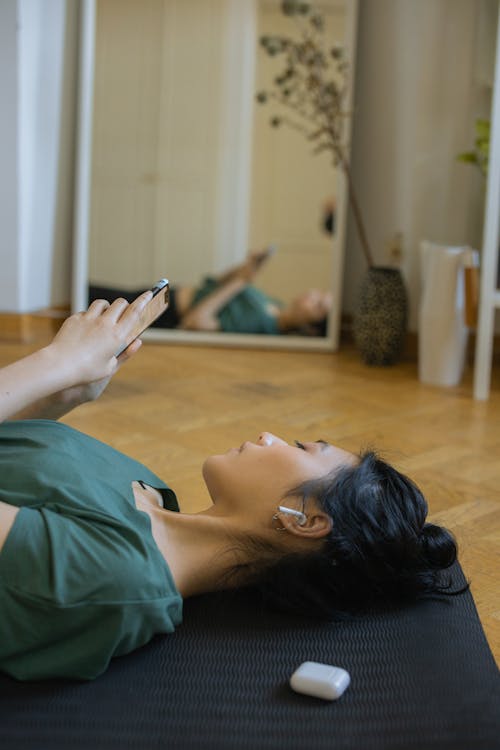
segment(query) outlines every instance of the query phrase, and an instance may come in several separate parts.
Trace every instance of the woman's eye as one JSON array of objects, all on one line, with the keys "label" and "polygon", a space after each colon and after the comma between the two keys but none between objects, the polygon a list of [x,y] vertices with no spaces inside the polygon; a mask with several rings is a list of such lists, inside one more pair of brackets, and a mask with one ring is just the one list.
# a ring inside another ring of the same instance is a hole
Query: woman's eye
[{"label": "woman's eye", "polygon": [[299,448],[303,450],[305,450],[305,448],[304,444],[296,440],[294,440],[295,445]]}]

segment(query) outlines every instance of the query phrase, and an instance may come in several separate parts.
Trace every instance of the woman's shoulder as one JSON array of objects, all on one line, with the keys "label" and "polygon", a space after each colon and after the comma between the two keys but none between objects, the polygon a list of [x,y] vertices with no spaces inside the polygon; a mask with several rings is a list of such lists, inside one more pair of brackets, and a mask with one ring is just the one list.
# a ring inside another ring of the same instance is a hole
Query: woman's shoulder
[{"label": "woman's shoulder", "polygon": [[7,421],[0,424],[0,446],[4,455],[9,447],[19,456],[32,457],[40,455],[44,452],[60,459],[63,455],[77,457],[80,453],[84,455],[87,463],[89,458],[97,453],[103,454],[114,449],[99,440],[84,433],[64,423],[47,419],[29,419],[25,420]]},{"label": "woman's shoulder", "polygon": [[80,490],[101,488],[101,495],[105,486],[119,490],[129,498],[131,494],[131,481],[141,480],[158,489],[163,495],[166,507],[172,510],[178,510],[175,494],[164,481],[142,463],[97,438],[88,435],[64,423],[47,420],[20,420],[0,424],[0,465],[22,468],[23,472],[35,479],[38,486],[42,481],[53,486],[66,487],[70,485]]},{"label": "woman's shoulder", "polygon": [[24,437],[35,437],[42,438],[44,435],[51,439],[57,437],[66,438],[71,436],[75,439],[85,439],[89,438],[85,434],[65,423],[49,419],[23,419],[21,420],[8,420],[0,423],[0,439],[4,440],[13,439],[20,439]]},{"label": "woman's shoulder", "polygon": [[80,442],[85,442],[88,437],[66,424],[48,419],[27,419],[23,420],[3,421],[0,425],[0,446],[1,450],[0,457],[8,455],[9,447],[14,455],[19,455],[29,453],[39,452],[45,449],[54,449],[65,444],[70,445]]}]

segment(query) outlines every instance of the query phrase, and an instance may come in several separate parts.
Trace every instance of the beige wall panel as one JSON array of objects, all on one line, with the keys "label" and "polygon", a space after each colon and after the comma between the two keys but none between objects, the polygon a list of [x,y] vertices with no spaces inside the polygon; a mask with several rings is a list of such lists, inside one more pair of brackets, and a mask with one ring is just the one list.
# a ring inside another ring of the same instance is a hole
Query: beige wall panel
[{"label": "beige wall panel", "polygon": [[193,283],[212,266],[215,251],[216,185],[218,164],[217,146],[220,123],[221,54],[224,11],[228,0],[141,0],[99,0],[97,18],[94,137],[90,265],[90,277],[93,282],[129,287],[147,285],[156,277],[167,275],[177,283]]},{"label": "beige wall panel", "polygon": [[[332,239],[325,234],[321,225],[321,208],[326,199],[336,194],[336,174],[329,154],[312,155],[314,146],[300,133],[284,124],[278,128],[270,127],[269,120],[275,115],[291,116],[285,109],[270,102],[263,106],[256,104],[254,120],[252,194],[250,221],[250,245],[256,248],[274,242],[279,245],[278,253],[263,271],[259,280],[262,287],[271,293],[279,288],[281,298],[287,300],[309,287],[330,288],[332,268]],[[259,3],[258,24],[258,35],[298,36],[294,19],[284,16],[276,3]],[[330,2],[324,2],[322,8],[326,24],[325,38],[332,43],[345,38],[345,9]],[[270,57],[261,49],[257,58],[257,90],[270,90],[273,80],[283,70],[283,62],[280,58]]]},{"label": "beige wall panel", "polygon": [[150,249],[154,243],[155,186],[157,181],[158,102],[163,0],[144,0],[140,3],[130,0],[100,0],[97,5],[94,122],[94,142],[92,172],[92,192],[89,277],[92,282],[132,287],[148,284],[154,274]]}]

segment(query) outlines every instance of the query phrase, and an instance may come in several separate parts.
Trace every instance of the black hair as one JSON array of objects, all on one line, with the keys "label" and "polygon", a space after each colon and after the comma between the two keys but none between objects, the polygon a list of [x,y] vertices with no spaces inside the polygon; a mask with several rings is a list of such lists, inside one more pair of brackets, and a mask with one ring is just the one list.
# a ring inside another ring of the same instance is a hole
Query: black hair
[{"label": "black hair", "polygon": [[288,329],[285,333],[288,335],[300,335],[305,336],[326,337],[328,332],[328,322],[329,324],[328,316],[326,316],[318,321],[309,323],[293,328]]},{"label": "black hair", "polygon": [[298,613],[333,618],[382,606],[397,605],[424,597],[463,593],[469,585],[452,591],[450,577],[442,574],[457,560],[457,545],[451,533],[442,527],[426,522],[427,504],[420,490],[412,481],[376,455],[372,450],[361,455],[357,465],[344,467],[332,475],[308,481],[289,491],[288,496],[298,496],[306,504],[312,500],[332,518],[332,528],[320,551],[304,554],[287,554],[273,565],[267,563],[251,582],[273,606]]}]

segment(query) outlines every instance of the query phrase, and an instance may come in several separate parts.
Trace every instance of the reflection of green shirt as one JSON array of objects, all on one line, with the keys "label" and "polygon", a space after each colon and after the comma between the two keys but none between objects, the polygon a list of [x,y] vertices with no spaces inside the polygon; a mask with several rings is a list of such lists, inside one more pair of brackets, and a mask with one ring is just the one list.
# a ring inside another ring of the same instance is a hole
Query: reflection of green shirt
[{"label": "reflection of green shirt", "polygon": [[[216,314],[223,332],[266,334],[277,335],[279,332],[276,317],[268,312],[269,304],[280,305],[277,301],[269,297],[260,290],[248,284]],[[218,288],[218,281],[208,276],[196,291],[193,298],[193,305],[199,302]]]},{"label": "reflection of green shirt", "polygon": [[112,657],[127,653],[148,642],[155,634],[172,632],[182,619],[182,600],[166,563],[153,540],[149,515],[136,509],[131,483],[140,480],[160,490],[169,510],[179,510],[174,493],[145,467],[108,446],[63,424],[46,420],[28,420],[0,424],[0,500],[21,508],[0,554],[0,669],[19,679],[34,679],[55,677],[94,678],[106,669]]}]

